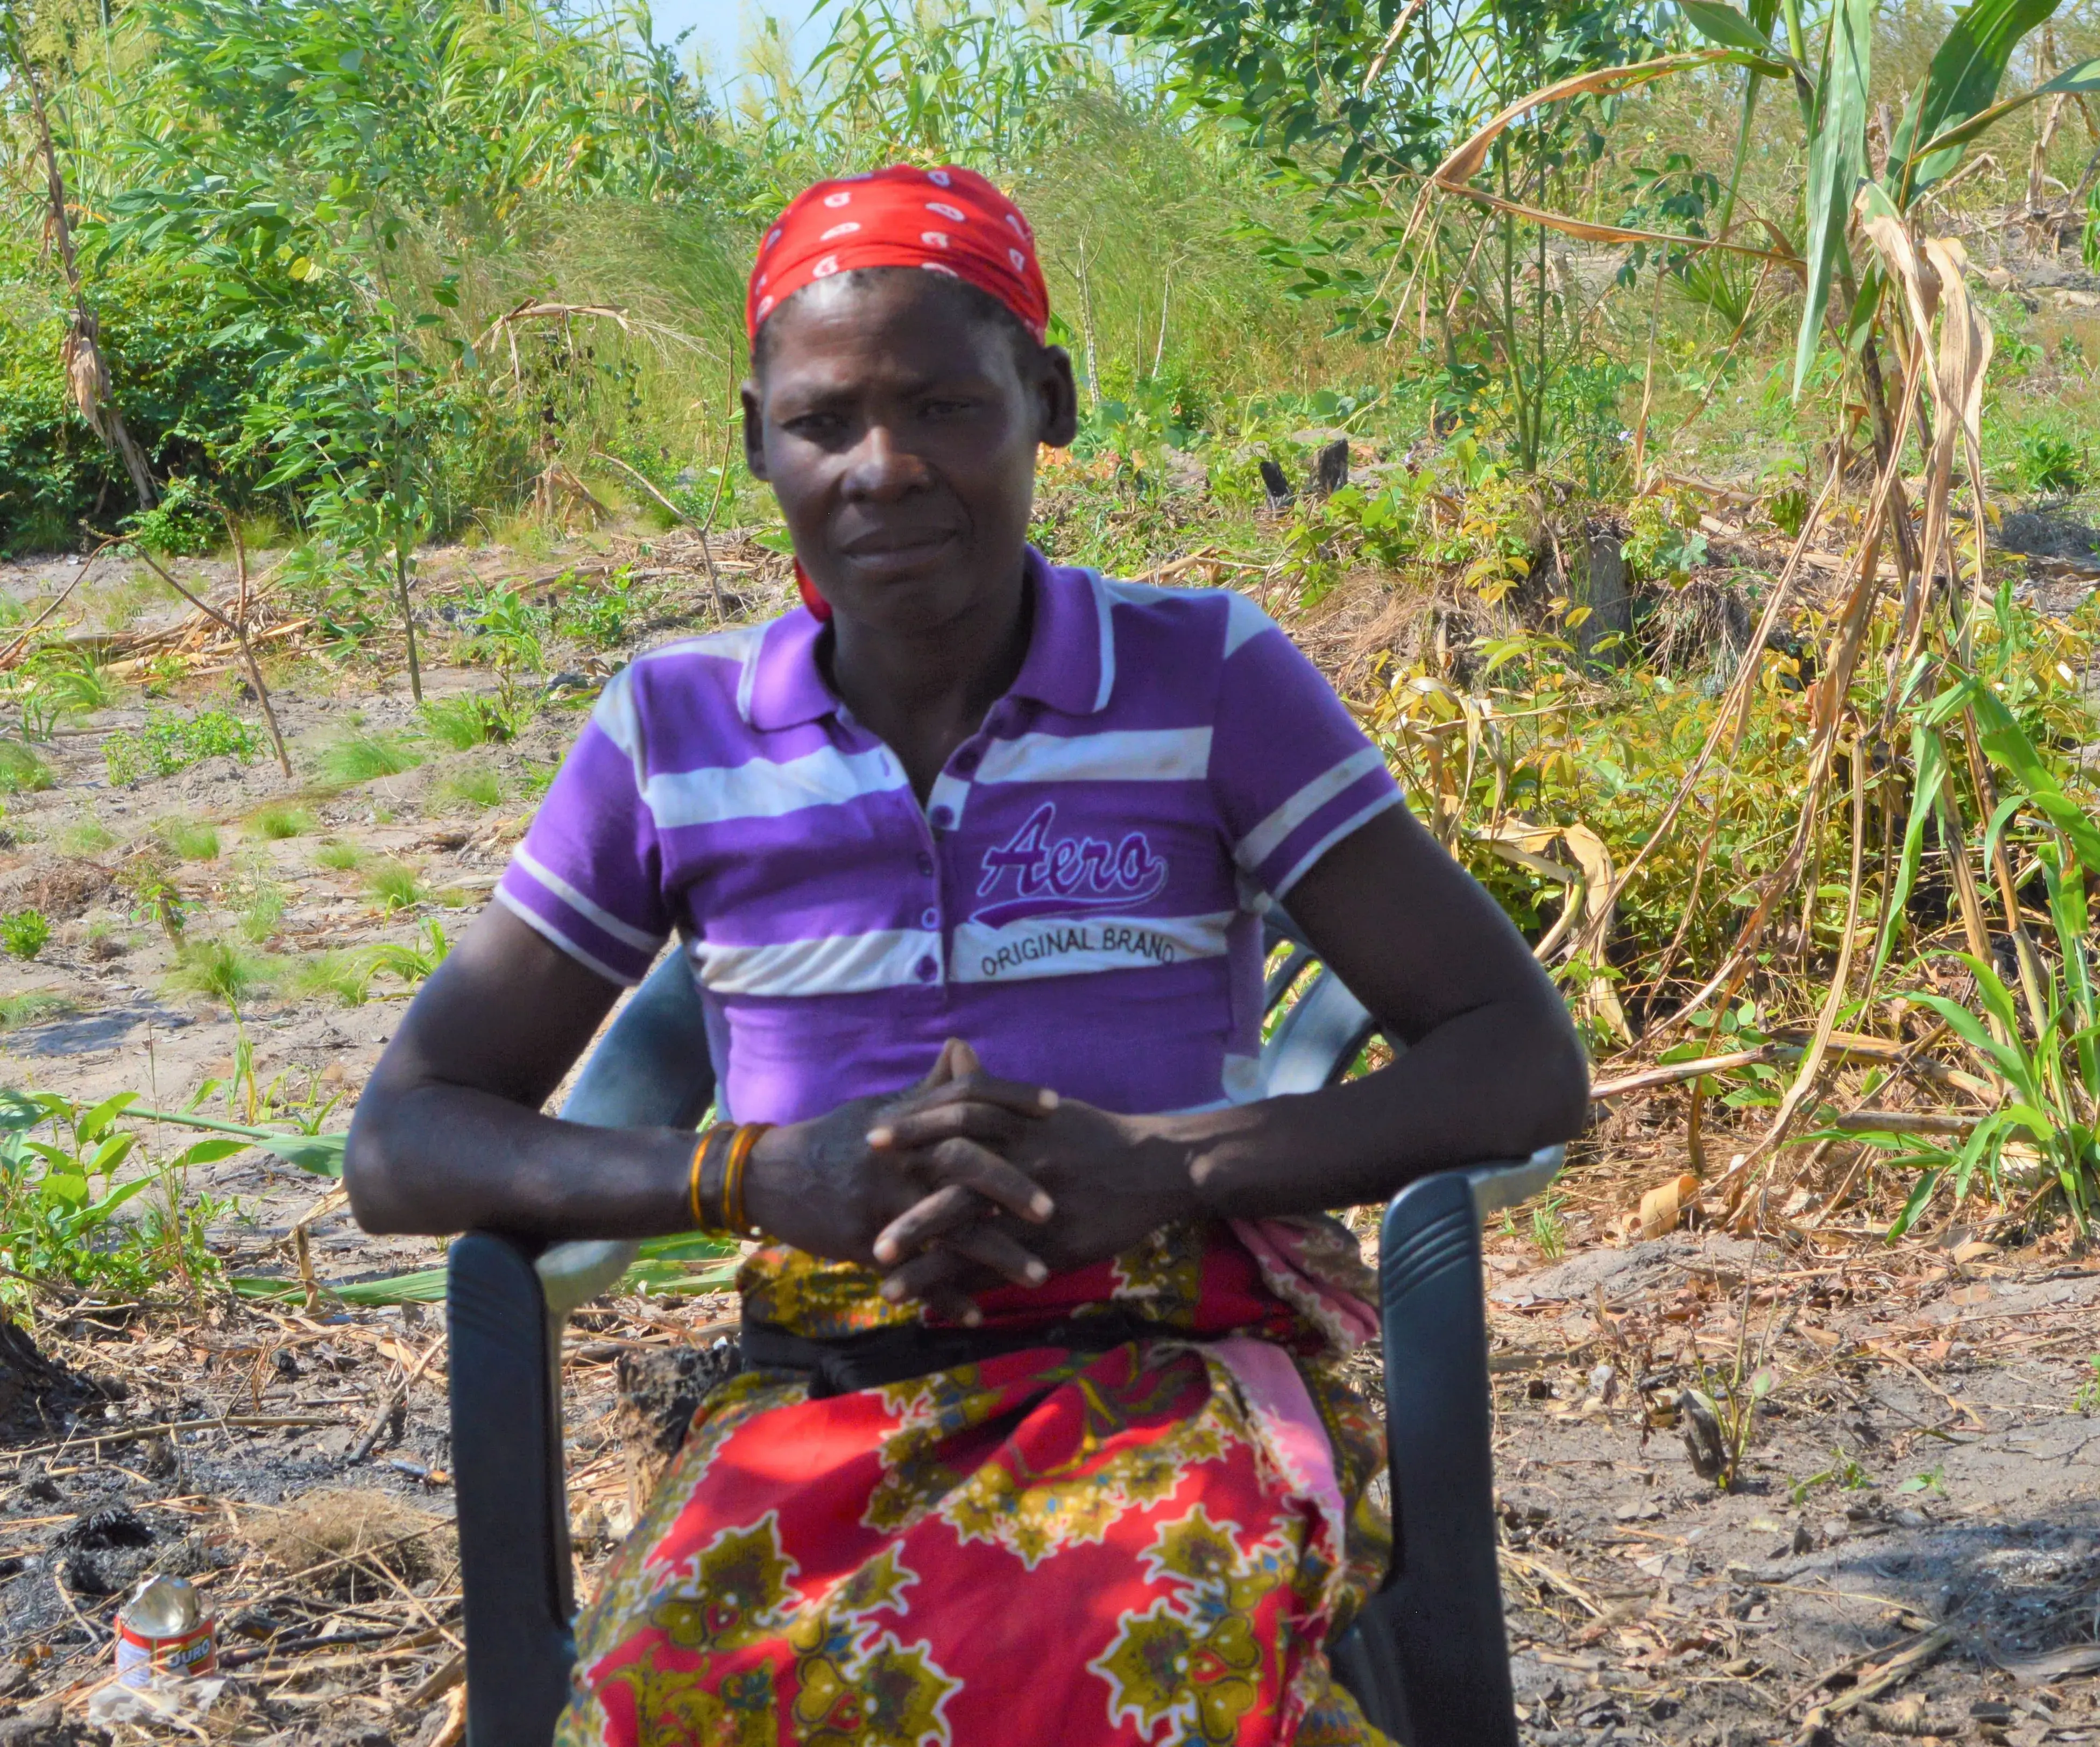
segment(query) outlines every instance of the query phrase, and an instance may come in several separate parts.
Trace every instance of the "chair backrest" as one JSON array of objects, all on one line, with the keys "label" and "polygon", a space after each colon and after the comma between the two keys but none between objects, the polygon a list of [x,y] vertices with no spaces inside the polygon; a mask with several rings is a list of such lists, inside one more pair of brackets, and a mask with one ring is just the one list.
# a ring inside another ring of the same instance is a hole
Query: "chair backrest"
[{"label": "chair backrest", "polygon": [[[1277,1096],[1319,1091],[1342,1079],[1378,1029],[1377,1021],[1330,969],[1320,964],[1289,1008],[1274,1022],[1262,1048],[1262,1096]],[[1318,958],[1313,948],[1280,909],[1272,907],[1264,922],[1266,955],[1274,960],[1264,982],[1264,1013],[1271,1017]],[[1392,1043],[1396,1053],[1404,1046]]]}]

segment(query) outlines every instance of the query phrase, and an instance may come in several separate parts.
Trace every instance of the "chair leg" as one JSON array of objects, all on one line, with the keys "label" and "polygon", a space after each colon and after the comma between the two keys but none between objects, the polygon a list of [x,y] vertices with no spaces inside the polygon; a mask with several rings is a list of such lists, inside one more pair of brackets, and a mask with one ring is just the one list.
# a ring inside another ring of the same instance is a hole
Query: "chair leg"
[{"label": "chair leg", "polygon": [[1368,1607],[1357,1633],[1379,1670],[1372,1690],[1391,1683],[1402,1703],[1373,1722],[1414,1747],[1515,1747],[1518,1739],[1504,1622],[1493,1507],[1492,1418],[1479,1234],[1472,1191],[1463,1171],[1449,1171],[1418,1180],[1394,1198],[1383,1222],[1380,1260],[1396,1573],[1388,1588]]},{"label": "chair leg", "polygon": [[452,1243],[448,1257],[448,1305],[456,1502],[465,1612],[468,1747],[546,1747],[567,1697],[574,1650],[570,1554],[557,1352],[532,1255],[523,1246],[490,1233],[470,1233]]}]

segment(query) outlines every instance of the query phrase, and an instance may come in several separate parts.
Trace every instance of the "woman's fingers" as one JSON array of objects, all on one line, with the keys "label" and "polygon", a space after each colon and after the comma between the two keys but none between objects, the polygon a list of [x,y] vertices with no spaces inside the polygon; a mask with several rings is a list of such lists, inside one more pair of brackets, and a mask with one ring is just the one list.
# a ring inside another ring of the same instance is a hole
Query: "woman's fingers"
[{"label": "woman's fingers", "polygon": [[960,1185],[950,1185],[924,1198],[887,1225],[875,1240],[871,1249],[876,1261],[886,1267],[915,1253],[933,1238],[983,1218],[986,1203],[974,1190]]},{"label": "woman's fingers", "polygon": [[931,1071],[918,1089],[926,1091],[982,1072],[982,1064],[973,1047],[964,1039],[951,1037],[944,1043]]},{"label": "woman's fingers", "polygon": [[1004,1154],[1019,1139],[1029,1121],[1047,1113],[1039,1103],[1017,1114],[1009,1103],[993,1103],[972,1096],[938,1100],[909,1110],[886,1113],[867,1136],[871,1150],[882,1153],[929,1149],[950,1140],[972,1140]]},{"label": "woman's fingers", "polygon": [[969,1189],[1018,1218],[1035,1224],[1046,1221],[1056,1210],[1052,1199],[1031,1177],[986,1145],[971,1139],[958,1137],[944,1140],[903,1157],[923,1162],[922,1178],[929,1177],[938,1189],[955,1185]]},{"label": "woman's fingers", "polygon": [[950,1293],[960,1293],[967,1303],[969,1289],[985,1290],[1001,1281],[1022,1286],[1039,1286],[1048,1277],[1048,1268],[997,1225],[982,1223],[945,1237],[940,1243],[909,1259],[885,1276],[880,1290],[891,1303],[915,1299],[950,1317],[956,1313]]},{"label": "woman's fingers", "polygon": [[1039,1118],[1057,1107],[1057,1093],[1049,1089],[977,1074],[933,1087],[923,1087],[886,1108],[867,1132],[867,1143],[876,1150],[927,1142],[898,1140],[898,1125],[912,1117],[936,1110],[960,1113],[947,1119],[953,1125],[930,1134],[934,1140],[951,1133],[968,1132],[970,1126],[1012,1118]]}]

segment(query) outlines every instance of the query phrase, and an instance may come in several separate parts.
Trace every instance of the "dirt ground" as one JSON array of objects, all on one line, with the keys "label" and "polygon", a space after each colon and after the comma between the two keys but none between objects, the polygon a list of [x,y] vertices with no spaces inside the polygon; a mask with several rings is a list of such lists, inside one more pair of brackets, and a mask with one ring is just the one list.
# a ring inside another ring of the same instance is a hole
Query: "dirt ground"
[{"label": "dirt ground", "polygon": [[[1883,1246],[1863,1228],[1835,1227],[1778,1243],[1701,1231],[1629,1241],[1630,1174],[1661,1182],[1683,1167],[1653,1136],[1630,1144],[1623,1123],[1598,1136],[1567,1175],[1562,1246],[1498,1228],[1487,1244],[1508,1624],[1526,1742],[1719,1747],[1874,1740],[2100,1740],[2100,1265],[2062,1245],[2005,1252],[1971,1237]],[[349,1747],[457,1740],[461,1602],[452,1543],[442,1308],[305,1308],[217,1299],[197,1315],[40,1305],[41,1366],[0,1356],[0,1746],[181,1737]],[[0,998],[40,990],[64,1008],[0,1035],[0,1081],[90,1098],[130,1089],[178,1109],[205,1079],[229,1077],[243,1039],[285,1106],[315,1110],[360,1087],[409,991],[381,979],[364,1005],[266,995],[240,1012],[165,989],[175,949],[122,888],[125,841],[174,816],[217,825],[221,854],[179,867],[193,937],[228,930],[259,877],[287,889],[269,950],[282,959],[467,926],[530,816],[532,792],[580,722],[553,696],[519,739],[333,790],[223,758],[127,790],[109,785],[101,743],[143,712],[110,711],[48,748],[56,786],[8,801],[0,911],[36,897],[57,930],[35,963],[0,962]],[[576,1318],[565,1348],[570,1485],[582,1590],[633,1518],[651,1459],[615,1389],[620,1361],[721,1338],[734,1304],[704,1296],[603,1302]],[[129,1584],[155,1568],[190,1576],[221,1620],[227,1684],[210,1717],[90,1727],[86,1711],[108,1674],[110,1617]],[[294,1277],[293,1229],[306,1221],[314,1272],[331,1284],[439,1264],[435,1242],[368,1239],[324,1203],[329,1186],[251,1152],[199,1169],[191,1187],[230,1199],[214,1232],[230,1273]],[[302,774],[344,735],[406,730],[413,712],[399,672],[307,663],[287,668],[276,697]],[[1688,1449],[1684,1392],[1749,1401],[1735,1485],[1701,1478]],[[427,897],[388,915],[360,873],[316,858],[330,841],[412,865]],[[258,805],[296,796],[315,828],[274,840],[253,827]],[[445,779],[466,765],[496,774],[503,798],[490,807],[452,798]],[[426,678],[432,695],[490,686],[487,672],[450,664],[439,642]],[[706,621],[701,585],[691,584],[637,641]],[[48,585],[33,567],[0,567],[0,589],[26,597]],[[90,814],[112,840],[91,853],[64,846]],[[496,574],[501,555],[454,554],[435,564]]]},{"label": "dirt ground", "polygon": [[[2100,1269],[1935,1255],[1800,1256],[1725,1235],[1679,1234],[1581,1250],[1543,1268],[1529,1242],[1501,1237],[1489,1251],[1507,1620],[1527,1743],[1627,1741],[1703,1747],[1886,1739],[2100,1740],[2100,1419],[2074,1404],[2093,1370]],[[431,1743],[444,1737],[448,1697],[425,1696],[457,1648],[458,1586],[443,1529],[449,1494],[440,1312],[405,1310],[302,1313],[237,1307],[187,1327],[74,1321],[46,1339],[51,1356],[100,1383],[17,1417],[0,1461],[0,1687],[25,1721],[55,1698],[73,1715],[108,1669],[102,1633],[121,1590],[147,1569],[185,1571],[208,1586],[236,1669],[220,1723],[226,1738],[252,1741]],[[734,1304],[712,1296],[680,1304],[625,1299],[585,1311],[567,1343],[569,1472],[581,1590],[631,1521],[652,1454],[616,1397],[618,1361],[721,1337]],[[1701,1361],[1716,1395],[1733,1365],[1747,1307],[1746,1361],[1774,1370],[1732,1491],[1698,1476],[1670,1409]],[[360,1541],[338,1528],[288,1545],[283,1524],[325,1515],[345,1486],[387,1501]],[[376,1648],[328,1652],[360,1630]]]}]

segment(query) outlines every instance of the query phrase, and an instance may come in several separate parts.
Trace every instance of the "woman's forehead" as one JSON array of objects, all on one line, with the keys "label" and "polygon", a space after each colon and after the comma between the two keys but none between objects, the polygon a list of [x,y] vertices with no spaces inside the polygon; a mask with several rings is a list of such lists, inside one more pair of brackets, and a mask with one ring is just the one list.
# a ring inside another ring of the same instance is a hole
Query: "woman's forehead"
[{"label": "woman's forehead", "polygon": [[877,268],[845,273],[814,281],[784,302],[759,333],[759,361],[768,375],[783,371],[829,376],[858,370],[911,375],[995,370],[1012,357],[1022,330],[989,300],[939,275],[914,268]]}]

